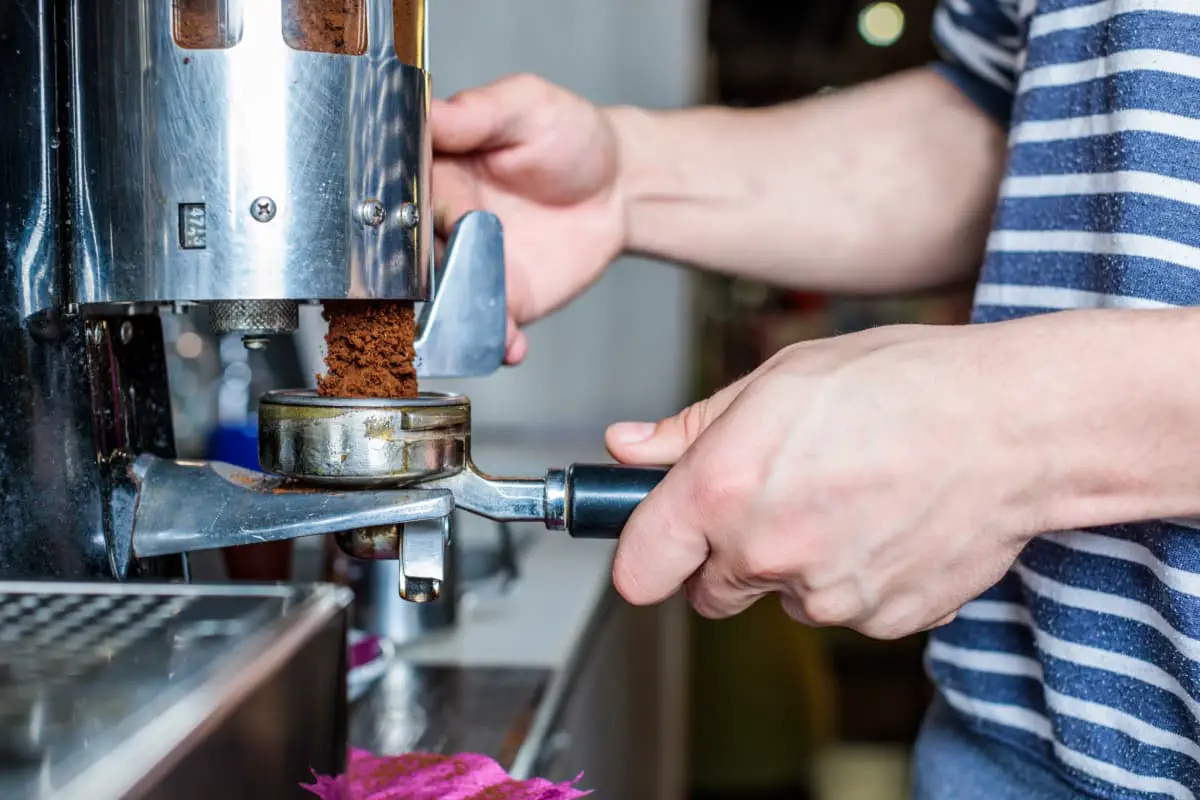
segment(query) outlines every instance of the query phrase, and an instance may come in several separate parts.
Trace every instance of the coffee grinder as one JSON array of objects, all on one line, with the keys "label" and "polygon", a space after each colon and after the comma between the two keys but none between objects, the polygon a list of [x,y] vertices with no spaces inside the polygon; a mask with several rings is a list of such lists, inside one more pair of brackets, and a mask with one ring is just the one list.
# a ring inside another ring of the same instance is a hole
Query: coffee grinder
[{"label": "coffee grinder", "polygon": [[[162,314],[208,313],[214,332],[239,334],[251,349],[297,329],[301,305],[337,301],[402,301],[421,305],[416,367],[421,378],[485,376],[503,363],[506,308],[502,228],[497,218],[481,210],[462,218],[435,266],[429,195],[431,159],[425,0],[11,0],[0,7],[0,102],[9,116],[0,130],[0,284],[1,384],[8,406],[0,434],[0,579],[186,580],[188,552],[332,533],[351,557],[398,560],[404,597],[416,601],[435,599],[441,592],[450,514],[457,507],[498,520],[531,520],[572,535],[613,537],[663,472],[601,465],[553,469],[538,479],[494,479],[475,469],[470,456],[470,403],[465,397],[429,394],[402,400],[342,399],[290,388],[271,392],[260,403],[260,472],[175,457],[161,324]],[[405,524],[438,522],[410,535]]]}]

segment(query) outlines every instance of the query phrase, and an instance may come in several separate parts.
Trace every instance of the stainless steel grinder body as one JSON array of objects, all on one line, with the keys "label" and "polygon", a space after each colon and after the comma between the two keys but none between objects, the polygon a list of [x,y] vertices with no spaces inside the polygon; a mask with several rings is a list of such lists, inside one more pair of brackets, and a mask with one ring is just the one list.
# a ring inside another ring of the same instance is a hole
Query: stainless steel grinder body
[{"label": "stainless steel grinder body", "polygon": [[[107,0],[101,8],[85,0],[69,4],[75,36],[70,85],[73,170],[78,186],[67,208],[76,260],[73,299],[77,303],[219,302],[218,329],[295,328],[295,316],[283,304],[358,297],[428,301],[431,228],[428,187],[431,154],[428,127],[429,77],[424,64],[425,2],[399,2],[406,10],[397,27],[392,0],[364,0],[361,19],[347,19],[347,41],[357,25],[365,28],[363,53],[311,52],[290,47],[284,32],[320,4],[305,0]],[[211,28],[196,48],[187,26]]]}]

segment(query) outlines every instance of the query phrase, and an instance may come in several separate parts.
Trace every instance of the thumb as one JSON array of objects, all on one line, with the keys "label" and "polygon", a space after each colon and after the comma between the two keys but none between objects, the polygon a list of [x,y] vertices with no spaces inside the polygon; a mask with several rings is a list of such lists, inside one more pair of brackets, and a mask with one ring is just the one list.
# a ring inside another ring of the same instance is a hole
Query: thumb
[{"label": "thumb", "polygon": [[611,454],[621,463],[645,465],[673,465],[714,421],[722,415],[740,394],[753,376],[747,376],[711,396],[688,407],[678,414],[656,423],[624,422],[611,425],[606,434],[606,444]]},{"label": "thumb", "polygon": [[483,150],[492,150],[519,144],[526,124],[538,106],[538,100],[546,94],[538,79],[522,76],[503,79],[482,88],[466,91],[446,100],[434,100],[431,109],[431,135],[435,152],[451,155],[462,155]]}]

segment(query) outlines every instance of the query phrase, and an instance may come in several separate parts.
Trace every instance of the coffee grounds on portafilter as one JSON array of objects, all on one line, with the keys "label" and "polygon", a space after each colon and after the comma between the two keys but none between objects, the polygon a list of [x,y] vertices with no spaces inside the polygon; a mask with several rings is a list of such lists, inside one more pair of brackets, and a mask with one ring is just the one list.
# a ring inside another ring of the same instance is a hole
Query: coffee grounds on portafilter
[{"label": "coffee grounds on portafilter", "polygon": [[416,330],[414,307],[410,302],[365,301],[332,301],[325,304],[324,314],[329,326],[326,342],[326,374],[318,377],[318,394],[322,396],[349,398],[404,398],[418,396],[418,385],[414,361],[414,343]]}]

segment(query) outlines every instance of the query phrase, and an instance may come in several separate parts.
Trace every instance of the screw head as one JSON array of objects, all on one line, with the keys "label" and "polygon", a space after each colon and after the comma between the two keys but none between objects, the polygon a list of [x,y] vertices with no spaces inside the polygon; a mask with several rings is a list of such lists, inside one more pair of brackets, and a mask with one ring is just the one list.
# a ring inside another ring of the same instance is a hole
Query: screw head
[{"label": "screw head", "polygon": [[365,225],[372,227],[377,227],[383,224],[386,219],[386,211],[382,203],[376,200],[370,200],[363,202],[359,209],[359,215],[361,222]]},{"label": "screw head", "polygon": [[250,212],[253,218],[258,221],[263,223],[271,221],[276,215],[277,211],[277,207],[275,201],[269,197],[263,196],[255,199],[251,205]]},{"label": "screw head", "polygon": [[419,210],[415,204],[409,203],[405,203],[400,210],[400,220],[402,225],[407,228],[416,228],[420,218]]},{"label": "screw head", "polygon": [[129,344],[134,336],[134,329],[132,323],[129,321],[125,321],[121,324],[119,332],[120,340],[123,344]]}]

